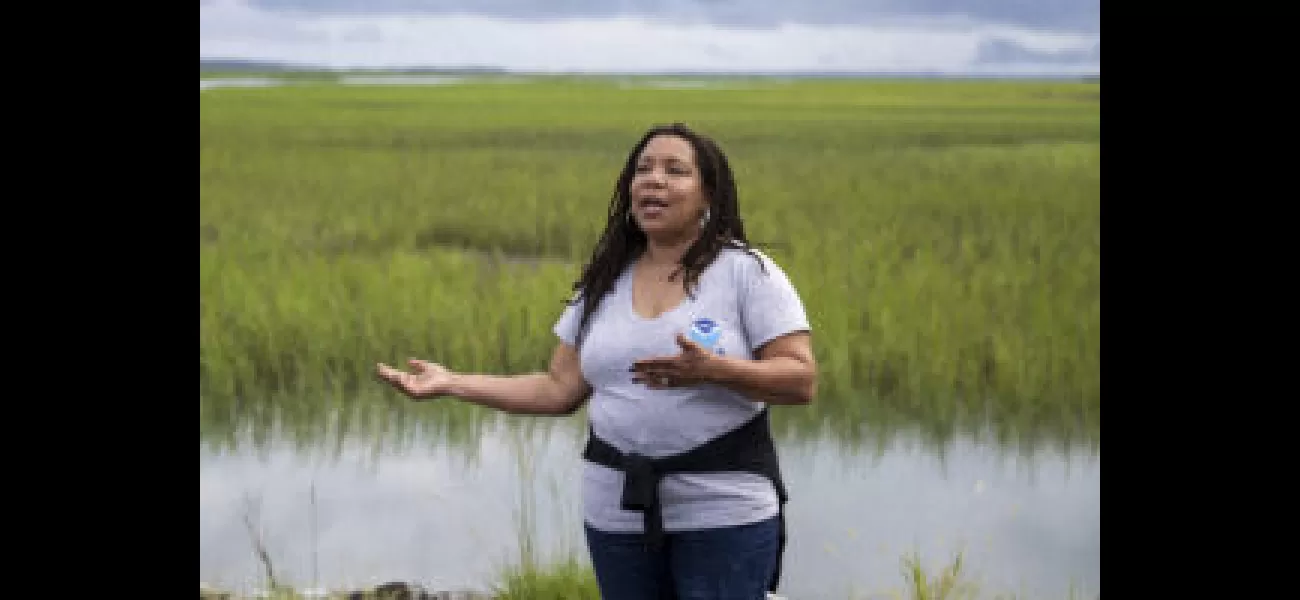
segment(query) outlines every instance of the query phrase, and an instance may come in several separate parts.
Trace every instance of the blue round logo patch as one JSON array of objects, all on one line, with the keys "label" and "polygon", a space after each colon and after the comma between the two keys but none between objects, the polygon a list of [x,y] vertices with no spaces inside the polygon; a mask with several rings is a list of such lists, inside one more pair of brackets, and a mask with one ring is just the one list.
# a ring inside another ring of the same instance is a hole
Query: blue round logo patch
[{"label": "blue round logo patch", "polygon": [[722,332],[721,328],[716,321],[708,318],[700,318],[692,321],[688,337],[706,349],[712,349],[721,337]]}]

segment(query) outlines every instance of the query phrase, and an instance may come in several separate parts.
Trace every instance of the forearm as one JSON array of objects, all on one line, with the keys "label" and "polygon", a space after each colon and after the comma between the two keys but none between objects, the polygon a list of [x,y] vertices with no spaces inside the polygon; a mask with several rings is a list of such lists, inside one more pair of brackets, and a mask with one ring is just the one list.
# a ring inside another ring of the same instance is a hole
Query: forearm
[{"label": "forearm", "polygon": [[561,414],[568,410],[552,375],[542,372],[510,376],[476,374],[453,374],[446,394],[468,402],[509,413],[542,415]]},{"label": "forearm", "polygon": [[729,388],[754,400],[774,404],[794,404],[799,405],[811,403],[816,391],[816,375],[814,367],[793,358],[781,357],[762,360],[751,360],[735,357],[716,357],[709,379],[713,383]]}]

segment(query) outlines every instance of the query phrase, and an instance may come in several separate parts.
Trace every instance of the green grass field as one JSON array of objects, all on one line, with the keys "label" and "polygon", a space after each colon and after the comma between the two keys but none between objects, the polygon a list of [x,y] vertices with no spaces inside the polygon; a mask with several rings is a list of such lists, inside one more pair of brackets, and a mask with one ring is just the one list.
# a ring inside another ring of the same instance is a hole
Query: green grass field
[{"label": "green grass field", "polygon": [[833,432],[850,437],[865,423],[912,425],[935,431],[986,425],[1099,439],[1100,381],[1100,83],[960,81],[743,81],[734,89],[625,88],[612,80],[557,79],[553,81],[369,88],[307,83],[280,87],[208,90],[200,94],[200,419],[218,425],[261,410],[306,423],[378,386],[369,376],[374,364],[421,356],[463,370],[502,373],[543,369],[555,341],[550,329],[604,221],[615,179],[630,147],[646,126],[680,120],[714,136],[728,154],[736,173],[747,232],[790,273],[810,311],[822,373],[821,393],[814,406],[778,416],[788,430]]}]

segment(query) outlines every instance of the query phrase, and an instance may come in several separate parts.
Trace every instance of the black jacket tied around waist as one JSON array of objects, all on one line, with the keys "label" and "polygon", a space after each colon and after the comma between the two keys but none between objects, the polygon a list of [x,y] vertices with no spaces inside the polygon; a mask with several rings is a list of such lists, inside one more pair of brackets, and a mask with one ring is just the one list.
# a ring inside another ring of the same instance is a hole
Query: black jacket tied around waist
[{"label": "black jacket tied around waist", "polygon": [[647,540],[652,549],[660,549],[665,541],[658,487],[664,476],[677,473],[747,472],[767,477],[775,488],[781,507],[778,516],[780,527],[777,564],[769,585],[770,592],[776,590],[781,575],[781,559],[786,541],[784,510],[788,495],[780,474],[779,464],[770,428],[768,408],[765,407],[746,423],[685,453],[659,458],[651,458],[634,453],[624,454],[591,432],[583,456],[586,460],[624,472],[624,484],[621,502],[622,509],[642,512]]}]

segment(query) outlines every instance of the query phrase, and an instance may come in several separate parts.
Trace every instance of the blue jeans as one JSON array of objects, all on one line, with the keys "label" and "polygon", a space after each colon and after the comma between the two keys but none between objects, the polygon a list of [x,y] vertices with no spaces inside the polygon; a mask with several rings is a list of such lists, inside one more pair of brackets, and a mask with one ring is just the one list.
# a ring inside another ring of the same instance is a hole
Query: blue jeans
[{"label": "blue jeans", "polygon": [[661,551],[652,554],[640,533],[605,533],[585,525],[587,545],[603,600],[659,600],[660,586],[672,585],[679,600],[763,600],[778,557],[779,529],[778,516],[766,520],[741,526],[686,532],[665,532],[665,542]]}]

